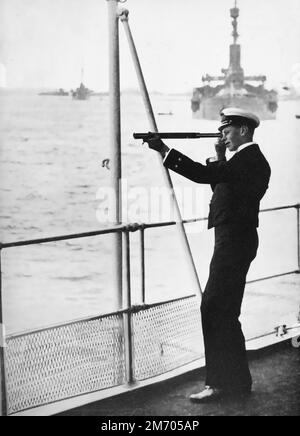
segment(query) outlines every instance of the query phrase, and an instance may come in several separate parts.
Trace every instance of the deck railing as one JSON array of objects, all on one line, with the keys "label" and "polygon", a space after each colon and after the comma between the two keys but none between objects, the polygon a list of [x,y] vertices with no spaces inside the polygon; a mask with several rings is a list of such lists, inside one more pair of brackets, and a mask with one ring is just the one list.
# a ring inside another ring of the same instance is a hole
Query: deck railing
[{"label": "deck railing", "polygon": [[[146,305],[145,246],[145,230],[176,225],[176,221],[157,223],[121,225],[96,231],[5,243],[0,243],[0,321],[3,326],[3,311],[1,258],[2,250],[19,247],[118,233],[123,233],[125,278],[124,309],[108,314],[16,335],[5,336],[3,331],[1,354],[1,407],[3,415],[35,410],[39,408],[59,403],[61,408],[62,402],[80,398],[82,403],[89,402],[86,395],[120,386],[134,386],[139,382],[159,377],[197,361],[202,358],[201,345],[202,338],[199,305],[199,297],[195,295],[150,305]],[[131,299],[131,245],[130,236],[131,232],[139,232],[140,249],[141,305],[133,307]],[[260,210],[261,213],[293,209],[297,211],[297,241],[298,269],[279,273],[275,275],[258,278],[247,283],[270,279],[300,272],[300,204]],[[206,221],[206,218],[184,220],[184,224]],[[64,408],[73,407],[64,404]]]}]

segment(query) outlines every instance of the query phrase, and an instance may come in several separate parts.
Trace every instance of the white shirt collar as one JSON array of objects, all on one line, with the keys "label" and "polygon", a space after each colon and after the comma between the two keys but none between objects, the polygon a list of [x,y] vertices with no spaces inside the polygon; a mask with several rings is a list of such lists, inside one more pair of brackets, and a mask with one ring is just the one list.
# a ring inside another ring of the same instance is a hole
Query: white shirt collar
[{"label": "white shirt collar", "polygon": [[252,145],[256,145],[256,143],[254,142],[250,142],[246,143],[239,147],[237,151],[235,152],[238,153],[244,149]]}]

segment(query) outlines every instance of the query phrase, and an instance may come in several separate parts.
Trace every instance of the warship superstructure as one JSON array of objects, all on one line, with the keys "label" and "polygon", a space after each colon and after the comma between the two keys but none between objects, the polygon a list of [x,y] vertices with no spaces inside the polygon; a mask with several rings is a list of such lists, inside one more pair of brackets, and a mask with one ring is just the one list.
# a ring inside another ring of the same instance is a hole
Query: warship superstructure
[{"label": "warship superstructure", "polygon": [[[233,28],[233,44],[230,45],[230,61],[228,69],[222,69],[222,76],[212,76],[208,74],[202,77],[202,86],[194,89],[191,102],[191,106],[194,118],[198,118],[215,120],[219,120],[220,111],[227,107],[239,107],[256,113],[262,120],[275,119],[278,106],[278,96],[276,90],[266,90],[265,83],[267,79],[266,75],[256,76],[246,76],[241,65],[241,46],[237,43],[239,35],[238,32],[238,25],[239,9],[235,0],[235,6],[230,11]],[[258,87],[247,82],[259,82]]]},{"label": "warship superstructure", "polygon": [[80,100],[86,100],[90,97],[93,92],[84,85],[82,81],[80,84],[80,85],[75,91],[71,90],[71,92],[73,99]]}]

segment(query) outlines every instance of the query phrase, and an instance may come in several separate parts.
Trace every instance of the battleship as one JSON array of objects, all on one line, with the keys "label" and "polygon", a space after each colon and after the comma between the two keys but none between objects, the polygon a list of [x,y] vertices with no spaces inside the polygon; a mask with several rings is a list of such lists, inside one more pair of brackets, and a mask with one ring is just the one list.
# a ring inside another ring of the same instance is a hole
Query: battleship
[{"label": "battleship", "polygon": [[71,94],[73,98],[73,99],[80,100],[87,100],[91,95],[93,91],[90,90],[81,82],[79,87],[74,91],[75,90],[71,90]]},{"label": "battleship", "polygon": [[[235,1],[235,6],[230,11],[233,28],[233,44],[230,45],[230,61],[228,69],[221,69],[223,75],[219,76],[212,76],[207,74],[201,78],[203,83],[201,87],[194,88],[191,103],[191,107],[194,118],[217,120],[219,119],[220,111],[227,107],[237,107],[248,110],[257,114],[263,120],[275,119],[278,106],[278,96],[276,90],[268,90],[264,87],[267,79],[266,75],[254,76],[246,76],[241,65],[241,47],[237,42],[239,37],[238,30],[238,25],[239,9],[237,6],[237,1]],[[259,82],[258,86],[254,86],[248,82]]]},{"label": "battleship", "polygon": [[104,92],[96,92],[88,88],[81,82],[79,87],[74,91],[75,90],[71,90],[71,94],[73,99],[80,100],[86,100],[90,98],[91,97],[100,97],[100,98],[104,97],[108,95],[108,93]]},{"label": "battleship", "polygon": [[71,95],[74,100],[86,100],[90,98],[90,97],[94,92],[84,85],[83,80],[84,82],[84,70],[82,67],[81,72],[81,79],[80,86],[74,90],[72,88],[71,93]]}]

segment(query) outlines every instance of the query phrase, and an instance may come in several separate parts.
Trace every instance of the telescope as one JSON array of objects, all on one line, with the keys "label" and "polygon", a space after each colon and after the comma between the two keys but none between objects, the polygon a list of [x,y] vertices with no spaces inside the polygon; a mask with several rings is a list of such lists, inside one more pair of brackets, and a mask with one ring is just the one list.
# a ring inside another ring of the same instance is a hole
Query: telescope
[{"label": "telescope", "polygon": [[159,133],[153,132],[149,132],[147,133],[134,133],[133,135],[134,139],[142,139],[144,143],[145,142],[149,142],[147,141],[155,138],[160,139],[189,139],[212,138],[221,138],[222,136],[221,132],[217,133],[209,133],[187,132],[157,132]]}]

